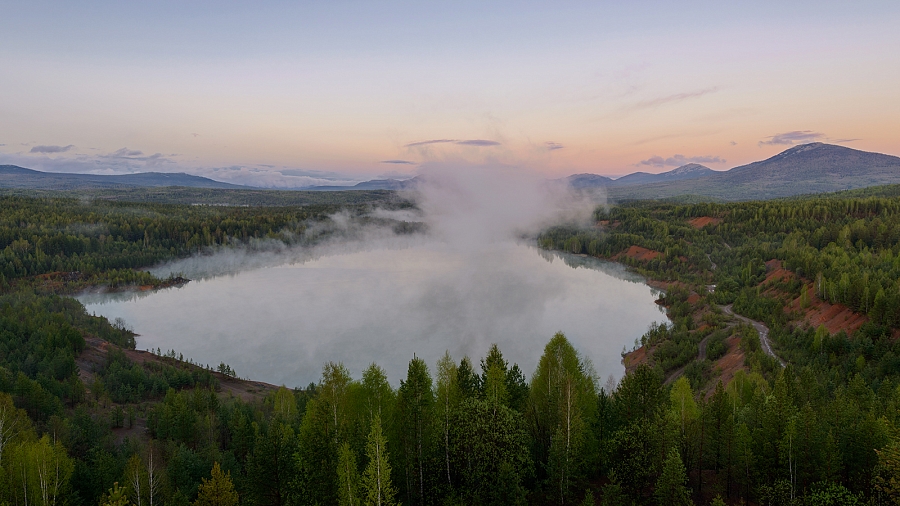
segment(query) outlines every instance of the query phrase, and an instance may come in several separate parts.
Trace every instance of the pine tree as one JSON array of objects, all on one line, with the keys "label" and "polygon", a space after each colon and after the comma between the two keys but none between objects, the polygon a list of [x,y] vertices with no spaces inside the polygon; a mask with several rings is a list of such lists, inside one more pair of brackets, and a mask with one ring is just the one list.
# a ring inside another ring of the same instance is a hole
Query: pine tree
[{"label": "pine tree", "polygon": [[118,482],[115,482],[113,488],[109,489],[108,496],[103,502],[101,506],[129,506],[129,502],[126,495],[125,489],[119,486]]},{"label": "pine tree", "polygon": [[386,449],[387,441],[383,434],[380,416],[376,415],[367,439],[366,452],[368,463],[364,473],[362,485],[365,495],[365,504],[377,506],[395,506],[396,491],[391,482],[391,467],[389,463],[389,456]]},{"label": "pine tree", "polygon": [[658,505],[664,506],[686,506],[694,504],[689,496],[689,491],[685,485],[687,481],[686,471],[677,448],[673,447],[670,451],[663,467],[663,471],[658,480],[654,492],[654,496]]},{"label": "pine tree", "polygon": [[348,443],[344,442],[339,449],[337,474],[338,478],[338,504],[341,506],[356,506],[360,504],[359,485],[359,475],[355,457]]},{"label": "pine tree", "polygon": [[253,451],[248,457],[247,472],[252,484],[247,491],[259,504],[280,505],[285,503],[291,478],[295,475],[296,462],[295,455],[297,448],[297,440],[290,426],[279,421],[275,418],[269,424],[265,431],[261,430],[256,439]]},{"label": "pine tree", "polygon": [[203,478],[202,483],[199,488],[198,498],[194,501],[193,506],[238,506],[238,495],[235,490],[229,473],[223,473],[217,461],[212,468],[210,480]]}]

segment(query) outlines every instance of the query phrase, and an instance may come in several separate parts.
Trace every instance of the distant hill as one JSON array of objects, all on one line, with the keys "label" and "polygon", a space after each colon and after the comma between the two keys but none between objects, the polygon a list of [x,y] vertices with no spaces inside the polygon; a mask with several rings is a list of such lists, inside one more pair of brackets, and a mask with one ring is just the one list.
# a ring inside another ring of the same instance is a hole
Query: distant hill
[{"label": "distant hill", "polygon": [[611,186],[625,186],[657,182],[674,181],[689,179],[694,179],[711,175],[717,172],[705,166],[696,163],[692,163],[677,168],[670,171],[657,174],[653,174],[644,172],[637,172],[624,176],[613,181]]},{"label": "distant hill", "polygon": [[729,183],[744,183],[762,180],[787,182],[806,181],[833,178],[841,179],[852,178],[879,184],[884,177],[895,178],[892,182],[900,182],[900,157],[857,150],[850,148],[822,143],[812,143],[793,147],[765,160],[734,168],[723,174]]},{"label": "distant hill", "polygon": [[585,173],[583,174],[577,174],[569,176],[563,179],[563,181],[573,188],[580,189],[588,188],[605,187],[610,185],[614,180],[605,176]]},{"label": "distant hill", "polygon": [[658,182],[673,181],[698,178],[717,173],[711,169],[702,165],[691,163],[666,172],[655,174],[644,172],[637,172],[615,179],[600,175],[587,173],[571,175],[561,180],[574,189],[604,188],[637,185]]},{"label": "distant hill", "polygon": [[198,188],[225,189],[245,189],[249,187],[220,182],[208,178],[181,173],[165,173],[151,172],[120,175],[99,175],[43,172],[11,165],[1,165],[0,170],[0,188],[51,190],[103,189],[114,188],[143,187],[165,187],[174,186]]},{"label": "distant hill", "polygon": [[361,182],[355,185],[349,186],[316,186],[303,188],[303,190],[310,191],[333,191],[356,190],[403,190],[412,188],[420,181],[419,176],[408,180],[384,179]]},{"label": "distant hill", "polygon": [[[700,165],[685,166],[666,173],[656,175],[637,173],[622,177],[605,186],[609,197],[616,200],[700,197],[715,200],[744,200],[765,199],[830,192],[900,183],[900,157],[857,150],[841,146],[822,143],[812,143],[792,147],[768,159],[733,168],[727,171],[713,171]],[[681,176],[672,174],[681,171]]]}]

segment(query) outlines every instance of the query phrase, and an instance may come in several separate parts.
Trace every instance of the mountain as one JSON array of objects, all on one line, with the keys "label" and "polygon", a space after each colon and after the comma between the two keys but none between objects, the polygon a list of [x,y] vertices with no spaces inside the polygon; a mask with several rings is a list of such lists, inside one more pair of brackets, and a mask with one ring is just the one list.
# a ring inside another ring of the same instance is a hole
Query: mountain
[{"label": "mountain", "polygon": [[698,178],[708,176],[717,172],[701,164],[691,163],[666,172],[655,174],[641,172],[637,172],[624,176],[613,181],[612,186],[624,186],[666,181],[673,181]]},{"label": "mountain", "polygon": [[165,173],[151,172],[121,175],[99,175],[43,172],[11,165],[1,165],[0,170],[0,188],[55,190],[93,189],[136,187],[163,187],[172,186],[219,189],[246,189],[250,187],[224,183],[203,177],[182,173]]},{"label": "mountain", "polygon": [[636,185],[658,182],[700,178],[717,172],[702,165],[691,163],[663,173],[655,174],[643,172],[637,172],[615,179],[599,175],[586,173],[571,175],[561,180],[573,188],[580,189],[606,187],[616,187]]},{"label": "mountain", "polygon": [[824,143],[812,143],[792,147],[767,159],[697,178],[672,181],[662,181],[609,189],[609,196],[616,199],[653,199],[692,196],[698,196],[724,200],[747,200],[777,198],[803,194],[823,193],[871,186],[900,183],[900,157],[863,151]]},{"label": "mountain", "polygon": [[563,179],[563,181],[573,188],[580,189],[588,188],[605,187],[610,185],[613,181],[611,178],[604,176],[593,174],[586,173],[582,174],[577,174],[569,176]]},{"label": "mountain", "polygon": [[303,188],[303,190],[312,191],[332,191],[355,190],[404,190],[413,188],[420,180],[419,176],[406,180],[386,179],[365,181],[351,186],[316,186]]},{"label": "mountain", "polygon": [[740,183],[762,179],[786,181],[809,180],[823,178],[873,178],[877,180],[885,176],[892,177],[898,175],[897,170],[900,165],[900,157],[857,150],[850,148],[822,143],[812,143],[793,147],[765,160],[733,168],[727,172],[729,182]]}]

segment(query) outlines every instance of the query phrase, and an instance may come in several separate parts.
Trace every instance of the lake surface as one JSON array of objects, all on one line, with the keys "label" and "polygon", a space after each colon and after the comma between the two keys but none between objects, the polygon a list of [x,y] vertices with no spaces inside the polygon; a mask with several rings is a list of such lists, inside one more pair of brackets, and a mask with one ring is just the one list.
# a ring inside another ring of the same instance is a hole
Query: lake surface
[{"label": "lake surface", "polygon": [[372,361],[384,367],[392,384],[397,386],[414,354],[425,359],[432,369],[446,349],[457,361],[466,353],[476,366],[493,342],[498,344],[508,361],[518,363],[527,377],[531,376],[548,340],[561,330],[583,355],[591,359],[602,384],[608,376],[622,377],[621,352],[643,334],[651,323],[666,321],[664,312],[653,302],[659,294],[621,266],[588,258],[544,252],[530,246],[508,242],[490,245],[475,252],[458,251],[441,242],[431,243],[329,254],[297,263],[269,266],[193,281],[182,287],[142,293],[86,294],[79,297],[89,311],[112,319],[123,318],[138,334],[137,349],[172,349],[197,362],[215,367],[224,361],[242,377],[295,387],[318,381],[325,361],[343,362],[357,379]]}]

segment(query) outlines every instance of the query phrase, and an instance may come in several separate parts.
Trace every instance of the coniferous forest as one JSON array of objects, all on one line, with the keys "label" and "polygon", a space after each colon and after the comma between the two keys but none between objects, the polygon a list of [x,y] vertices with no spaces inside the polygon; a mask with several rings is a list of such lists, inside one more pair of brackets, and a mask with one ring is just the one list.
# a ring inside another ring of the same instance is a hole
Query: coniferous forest
[{"label": "coniferous forest", "polygon": [[[245,384],[226,363],[211,368],[169,351],[135,355],[135,334],[124,324],[89,315],[71,295],[86,288],[162,287],[187,280],[157,278],[144,269],[166,261],[237,245],[310,244],[329,236],[328,215],[341,209],[365,223],[370,204],[239,207],[93,201],[51,197],[6,196],[0,203],[0,503],[49,505],[564,504],[749,504],[786,505],[895,504],[900,500],[900,200],[894,187],[786,200],[721,204],[641,202],[599,207],[590,226],[557,226],[534,238],[541,247],[622,262],[665,290],[659,302],[667,307],[670,323],[653,327],[622,357],[628,372],[619,381],[597,378],[589,361],[560,333],[549,337],[532,372],[507,361],[495,345],[479,357],[411,357],[405,379],[393,386],[377,363],[358,373],[335,361],[323,364],[319,381],[299,389],[256,386],[237,396],[224,385]],[[853,324],[817,319],[828,307],[853,315]],[[420,233],[419,223],[383,222],[397,233]]]}]

